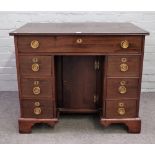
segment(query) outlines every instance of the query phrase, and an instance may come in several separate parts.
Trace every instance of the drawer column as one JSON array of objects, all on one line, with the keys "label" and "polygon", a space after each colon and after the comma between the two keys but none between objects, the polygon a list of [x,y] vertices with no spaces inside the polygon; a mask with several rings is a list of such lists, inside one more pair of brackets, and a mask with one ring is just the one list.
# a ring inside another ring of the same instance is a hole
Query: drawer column
[{"label": "drawer column", "polygon": [[105,60],[104,69],[105,70],[104,75],[104,82],[103,107],[103,111],[101,117],[101,124],[106,127],[107,126],[114,123],[120,123],[125,124],[128,128],[128,132],[135,133],[139,133],[141,128],[141,121],[139,117],[138,118],[139,104],[139,88],[141,81],[141,62],[142,56],[140,55],[112,55],[110,56],[106,56]]},{"label": "drawer column", "polygon": [[18,68],[20,73],[19,75],[20,97],[21,116],[19,119],[19,132],[22,133],[30,133],[31,131],[32,126],[36,124],[37,123],[45,123],[50,125],[53,126],[58,122],[57,113],[56,115],[55,86],[55,71],[54,60],[54,56],[28,55],[24,55],[20,54],[18,58],[19,58],[19,68]]}]

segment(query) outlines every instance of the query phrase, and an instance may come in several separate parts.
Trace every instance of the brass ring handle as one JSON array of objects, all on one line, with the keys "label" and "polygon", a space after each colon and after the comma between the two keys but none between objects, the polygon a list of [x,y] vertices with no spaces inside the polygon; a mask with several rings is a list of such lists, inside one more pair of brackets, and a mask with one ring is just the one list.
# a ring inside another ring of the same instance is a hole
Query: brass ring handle
[{"label": "brass ring handle", "polygon": [[41,114],[41,108],[40,107],[36,107],[35,109],[34,107],[34,114],[38,115]]},{"label": "brass ring handle", "polygon": [[125,115],[126,111],[125,112],[125,108],[118,108],[117,112],[118,112],[119,115]]},{"label": "brass ring handle", "polygon": [[39,64],[35,63],[33,64],[32,65],[32,71],[36,72],[39,71]]},{"label": "brass ring handle", "polygon": [[80,44],[84,41],[80,38],[78,38],[76,41],[77,44]]},{"label": "brass ring handle", "polygon": [[120,46],[124,49],[128,48],[129,46],[129,42],[126,40],[123,41],[122,40]]},{"label": "brass ring handle", "polygon": [[36,95],[40,94],[40,87],[34,87],[33,90],[33,94]]},{"label": "brass ring handle", "polygon": [[121,72],[125,72],[128,71],[129,68],[127,64],[123,63],[120,65],[120,70]]},{"label": "brass ring handle", "polygon": [[35,49],[39,47],[39,41],[35,40],[32,40],[30,45],[31,47],[31,48]]},{"label": "brass ring handle", "polygon": [[125,94],[127,91],[126,87],[124,86],[119,86],[118,90],[120,94]]}]

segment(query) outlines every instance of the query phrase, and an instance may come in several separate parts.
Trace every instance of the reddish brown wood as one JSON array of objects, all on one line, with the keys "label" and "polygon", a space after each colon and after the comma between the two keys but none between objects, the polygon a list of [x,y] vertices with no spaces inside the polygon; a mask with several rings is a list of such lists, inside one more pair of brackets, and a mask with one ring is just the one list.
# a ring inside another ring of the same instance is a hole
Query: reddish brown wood
[{"label": "reddish brown wood", "polygon": [[[53,70],[51,69],[51,65],[53,61],[54,57],[46,56],[38,56],[35,55],[31,56],[27,55],[25,56],[19,56],[20,70],[22,76],[31,76],[35,77],[39,76],[38,77],[42,76],[46,77],[44,76],[53,76]],[[39,70],[35,72],[35,71],[32,70],[32,65],[34,64],[38,64],[39,66]],[[37,62],[33,62],[33,59],[37,59]]]},{"label": "reddish brown wood", "polygon": [[[21,81],[21,92],[22,97],[37,97],[35,98],[42,97],[54,97],[53,92],[53,87],[52,82],[53,78],[30,78],[26,77],[28,78],[22,78]],[[40,94],[34,94],[33,92],[33,88],[35,87],[39,87],[40,89]],[[38,81],[39,83],[37,86],[35,83],[35,81]]]},{"label": "reddish brown wood", "polygon": [[96,108],[95,110],[95,108],[93,109],[88,108],[90,109],[86,109],[82,108],[82,109],[77,108],[79,109],[71,108],[73,109],[69,108],[60,108],[58,109],[60,113],[75,113],[80,114],[87,113],[85,114],[89,113],[87,114],[91,113],[89,114],[94,113],[98,113],[99,111],[100,110]]},{"label": "reddish brown wood", "polygon": [[[30,132],[33,125],[37,123],[45,123],[54,126],[58,119],[59,113],[101,113],[101,123],[103,126],[107,126],[113,123],[124,123],[132,133],[140,133],[141,123],[138,115],[139,111],[139,107],[142,71],[144,50],[144,43],[145,35],[149,34],[149,33],[129,23],[74,23],[67,23],[61,24],[55,23],[51,24],[29,24],[9,34],[15,36],[16,63],[21,113],[21,117],[19,120],[19,131],[22,133],[26,133]],[[122,57],[127,59],[126,63],[129,68],[127,72],[120,72],[120,65],[122,62]],[[39,66],[40,67],[38,72],[32,72],[32,58],[37,58]],[[120,94],[118,90],[121,81],[126,81],[125,86],[128,91],[124,94]],[[119,107],[117,103],[124,102],[125,114],[120,116],[117,111]],[[38,87],[40,87],[41,91],[39,95],[34,95],[32,90],[35,86],[34,81],[39,81]],[[38,115],[34,114],[35,102],[40,101],[41,114]],[[39,47],[34,50],[31,46],[31,40],[39,40]],[[121,41],[125,40],[129,41],[129,48],[123,49],[120,45]],[[99,62],[99,67],[96,71],[94,68],[94,61]],[[81,44],[77,43],[77,39],[82,39]],[[94,95],[97,95],[96,101],[94,103]]]},{"label": "reddish brown wood", "polygon": [[[127,98],[137,98],[138,96],[138,83],[139,81],[138,80],[140,79],[136,78],[125,78],[127,77],[121,78],[117,78],[113,77],[115,78],[108,78],[107,81],[107,94],[106,98],[111,99],[117,99],[122,98],[120,99]],[[118,90],[121,85],[121,83],[120,85],[121,81],[125,81],[126,84],[124,85],[126,89],[126,93],[122,94],[118,91],[120,90]]]},{"label": "reddish brown wood", "polygon": [[32,128],[35,124],[39,123],[43,123],[47,124],[51,126],[54,126],[58,121],[58,119],[57,118],[49,119],[41,119],[27,118],[21,118],[18,120],[19,124],[19,132],[22,133],[31,133],[32,132]]},{"label": "reddish brown wood", "polygon": [[82,23],[29,23],[18,29],[10,33],[10,35],[37,35],[41,36],[41,35],[45,36],[44,35],[50,36],[49,35],[86,35],[147,35],[150,33],[140,28],[133,24],[129,23],[117,23],[111,22],[113,23],[89,22],[84,22]]},{"label": "reddish brown wood", "polygon": [[96,58],[97,57],[88,57],[82,56],[78,57],[72,56],[65,56],[67,57],[63,57],[62,63],[63,63],[62,71],[63,73],[62,78],[63,82],[62,84],[63,90],[62,95],[63,93],[63,107],[65,108],[72,109],[96,109],[96,102],[94,102],[94,95],[96,95],[96,81],[97,83],[96,76],[96,70],[94,69],[94,65]]},{"label": "reddish brown wood", "polygon": [[[137,100],[127,99],[129,100],[125,100],[121,99],[123,100],[106,100],[106,118],[131,118],[138,117],[137,114]],[[118,112],[119,107],[120,108],[124,108],[125,109],[125,113],[124,115],[120,115]],[[125,105],[120,106],[119,104],[121,103]]]},{"label": "reddish brown wood", "polygon": [[[138,101],[140,102],[141,88],[142,77],[143,67],[144,51],[145,41],[145,36],[143,36],[142,43],[142,48],[141,61],[139,64],[140,68],[140,72],[139,76],[140,78],[139,77],[138,91]],[[138,103],[137,107],[138,111],[137,109],[137,115],[139,115],[139,104],[141,103]]]},{"label": "reddish brown wood", "polygon": [[113,119],[101,118],[100,122],[102,126],[103,125],[105,127],[106,127],[112,124],[125,124],[128,128],[128,132],[131,133],[140,133],[141,129],[141,120],[138,118],[131,118],[123,119],[125,118],[121,119]]},{"label": "reddish brown wood", "polygon": [[[140,53],[141,49],[141,43],[142,37],[140,36],[63,36],[51,37],[27,36],[20,36],[18,40],[18,44],[19,52],[25,53],[25,52],[29,53],[32,52],[36,53],[37,52],[47,52],[54,53],[52,52],[60,53],[58,52],[65,53],[73,53],[71,52],[78,53],[84,53],[82,52],[91,53],[103,53],[118,54],[126,52],[127,53]],[[122,40],[126,40],[130,43],[128,49],[123,49],[120,44]],[[30,45],[32,40],[36,40],[39,41],[39,47],[35,49],[33,49]],[[82,43],[78,44],[77,41],[78,38],[82,39]]]},{"label": "reddish brown wood", "polygon": [[[22,99],[21,102],[21,117],[24,118],[53,118],[54,116],[53,102],[51,98],[47,99],[41,99],[35,98],[37,99]],[[37,115],[37,114],[34,113],[34,109],[36,108],[35,103],[35,102],[39,102],[40,104],[41,105],[36,107],[42,108],[41,109],[41,113]]]},{"label": "reddish brown wood", "polygon": [[[137,55],[138,56],[134,55],[135,56],[131,55],[124,55],[118,56],[114,55],[116,56],[110,56],[108,57],[107,72],[107,76],[110,77],[114,77],[118,76],[123,77],[139,77],[140,71],[140,65],[139,65],[141,61],[141,56]],[[122,72],[120,68],[121,63],[122,64],[126,64],[128,66],[128,70],[126,72]]]}]

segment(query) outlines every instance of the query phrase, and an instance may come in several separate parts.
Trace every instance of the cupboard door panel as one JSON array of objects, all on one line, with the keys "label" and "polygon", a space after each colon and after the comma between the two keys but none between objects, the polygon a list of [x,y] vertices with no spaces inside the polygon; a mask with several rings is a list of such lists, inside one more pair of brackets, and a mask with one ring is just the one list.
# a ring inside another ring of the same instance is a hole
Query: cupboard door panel
[{"label": "cupboard door panel", "polygon": [[93,100],[95,100],[94,95],[96,95],[96,70],[94,69],[94,65],[95,57],[87,56],[88,57],[82,56],[77,57],[71,56],[64,56],[62,62],[63,65],[62,72],[63,81],[62,85],[63,89],[63,106],[64,108],[81,109],[95,109],[96,107],[96,102]]}]

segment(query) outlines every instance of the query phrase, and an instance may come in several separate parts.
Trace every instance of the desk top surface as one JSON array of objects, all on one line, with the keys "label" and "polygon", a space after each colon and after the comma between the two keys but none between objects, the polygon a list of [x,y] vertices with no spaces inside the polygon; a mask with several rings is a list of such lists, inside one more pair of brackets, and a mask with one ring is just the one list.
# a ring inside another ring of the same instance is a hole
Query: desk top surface
[{"label": "desk top surface", "polygon": [[129,23],[103,23],[93,22],[91,23],[29,23],[10,33],[10,35],[147,35],[150,34],[146,31],[138,27],[133,24]]}]

